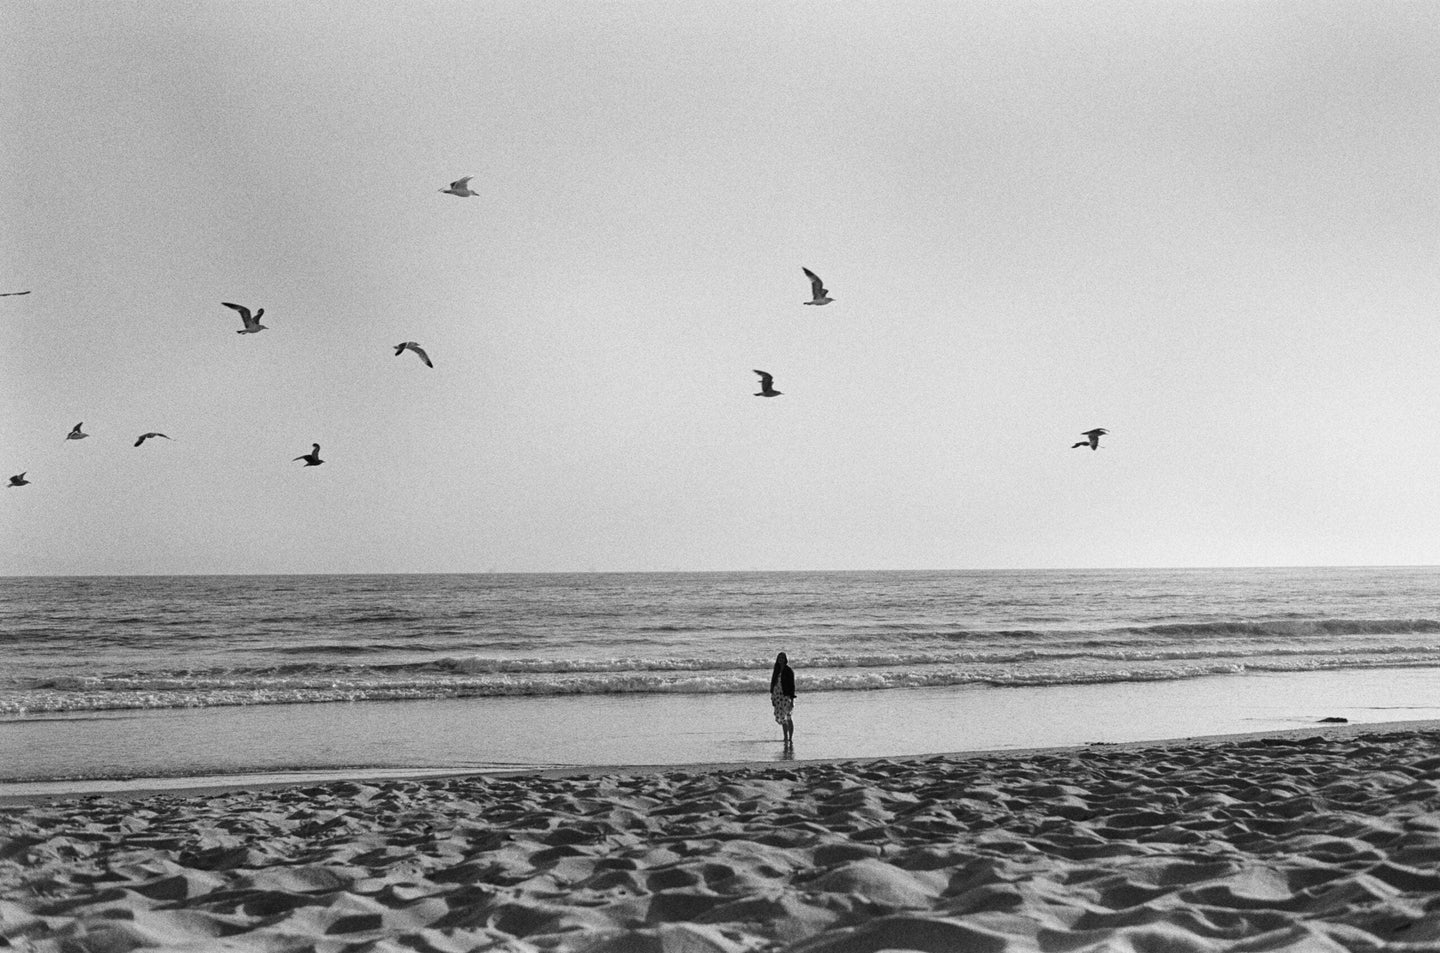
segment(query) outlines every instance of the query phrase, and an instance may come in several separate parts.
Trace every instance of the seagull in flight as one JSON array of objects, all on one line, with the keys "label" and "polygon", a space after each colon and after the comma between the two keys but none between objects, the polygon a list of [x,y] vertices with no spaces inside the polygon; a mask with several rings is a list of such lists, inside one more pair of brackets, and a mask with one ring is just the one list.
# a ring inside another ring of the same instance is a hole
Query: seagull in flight
[{"label": "seagull in flight", "polygon": [[760,381],[761,391],[753,395],[755,396],[770,397],[779,396],[783,393],[773,388],[773,377],[770,373],[757,369],[753,372],[760,376]]},{"label": "seagull in flight", "polygon": [[449,188],[438,190],[444,193],[451,194],[460,197],[467,197],[479,195],[480,193],[474,191],[469,188],[468,184],[474,175],[468,175],[451,183]]},{"label": "seagull in flight", "polygon": [[139,437],[133,446],[137,447],[141,446],[147,439],[159,437],[169,440],[173,439],[162,433],[154,432],[148,432],[139,436]]},{"label": "seagull in flight", "polygon": [[306,467],[319,465],[326,461],[321,460],[319,456],[320,445],[317,443],[313,444],[311,453],[302,455],[293,459],[292,462],[303,460]]},{"label": "seagull in flight", "polygon": [[27,295],[31,293],[31,291],[27,290],[25,291],[1,293],[0,292],[0,296],[14,296]]},{"label": "seagull in flight", "polygon": [[86,438],[90,435],[82,431],[82,422],[75,425],[71,432],[67,435],[65,439],[70,440],[77,440]]},{"label": "seagull in flight", "polygon": [[415,342],[410,341],[395,345],[395,356],[399,356],[407,349],[413,351],[426,366],[433,368],[433,364],[424,350]]},{"label": "seagull in flight", "polygon": [[19,474],[9,477],[9,482],[7,488],[26,486],[32,482],[25,479],[26,472],[22,472]]},{"label": "seagull in flight", "polygon": [[811,282],[813,300],[805,302],[803,304],[822,306],[836,300],[828,296],[828,292],[823,286],[822,280],[813,272],[802,266],[802,270]]},{"label": "seagull in flight", "polygon": [[1100,437],[1109,432],[1103,428],[1096,428],[1082,433],[1088,439],[1076,443],[1072,445],[1072,449],[1087,446],[1087,445],[1093,450],[1098,450]]},{"label": "seagull in flight", "polygon": [[268,328],[262,325],[259,320],[264,311],[263,307],[252,315],[250,308],[240,305],[226,302],[222,302],[223,306],[239,311],[244,327],[235,333],[242,334],[257,333]]}]

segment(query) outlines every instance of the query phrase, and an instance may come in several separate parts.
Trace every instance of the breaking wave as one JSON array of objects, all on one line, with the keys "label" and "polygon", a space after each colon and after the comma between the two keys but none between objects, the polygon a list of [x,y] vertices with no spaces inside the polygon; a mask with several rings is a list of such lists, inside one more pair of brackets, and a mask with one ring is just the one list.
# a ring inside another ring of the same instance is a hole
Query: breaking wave
[{"label": "breaking wave", "polygon": [[[512,696],[765,692],[768,685],[769,659],[750,657],[694,657],[498,658],[483,656],[452,656],[416,661],[356,665],[329,661],[294,662],[266,667],[80,674],[36,680],[0,679],[0,715],[17,716],[53,712]],[[1325,669],[1440,666],[1440,640],[1398,638],[1440,633],[1440,624],[1426,620],[1283,622],[1288,640],[1279,638],[1281,623],[1231,623],[1145,627],[1070,634],[1084,639],[1018,639],[1015,649],[914,651],[816,654],[796,660],[805,692],[823,692],[955,686],[991,687],[1042,686],[1187,679],[1246,672],[1286,672]],[[1240,634],[1246,644],[1216,643],[1205,636]],[[1342,637],[1312,644],[1298,629]],[[1166,645],[1151,644],[1150,636],[1169,635]],[[1272,645],[1249,642],[1259,632]]]}]

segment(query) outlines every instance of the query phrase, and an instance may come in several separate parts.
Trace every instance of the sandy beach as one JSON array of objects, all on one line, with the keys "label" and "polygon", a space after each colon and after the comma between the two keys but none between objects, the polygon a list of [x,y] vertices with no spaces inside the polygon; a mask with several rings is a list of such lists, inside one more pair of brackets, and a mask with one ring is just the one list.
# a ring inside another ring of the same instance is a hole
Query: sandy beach
[{"label": "sandy beach", "polygon": [[515,950],[597,951],[1148,950],[1434,950],[1440,940],[1440,723],[1330,726],[1262,735],[903,759],[673,767],[389,781],[57,799],[17,799],[0,809],[0,938],[21,950]]}]

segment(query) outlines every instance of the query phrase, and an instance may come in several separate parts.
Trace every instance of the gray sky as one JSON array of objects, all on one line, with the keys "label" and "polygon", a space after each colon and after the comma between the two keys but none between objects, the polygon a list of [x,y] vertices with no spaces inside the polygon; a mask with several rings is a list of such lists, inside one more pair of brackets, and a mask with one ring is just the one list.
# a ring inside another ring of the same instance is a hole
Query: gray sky
[{"label": "gray sky", "polygon": [[[26,470],[32,486],[0,490],[0,573],[238,572],[1020,567],[1440,563],[1440,4],[1388,2],[509,3],[45,2],[0,5],[0,161],[4,161],[0,291],[34,290],[0,300],[0,477]],[[265,309],[266,332],[243,336],[225,300]],[[836,303],[810,308],[803,265],[822,275]],[[759,400],[754,367],[771,371],[784,397]],[[479,197],[459,199],[437,191],[470,172]],[[1090,427],[1109,428],[1098,452],[1070,447]],[[437,367],[392,350],[418,340]],[[325,466],[291,461],[320,442]],[[150,429],[175,438],[131,446]],[[80,420],[91,438],[63,440]]]}]

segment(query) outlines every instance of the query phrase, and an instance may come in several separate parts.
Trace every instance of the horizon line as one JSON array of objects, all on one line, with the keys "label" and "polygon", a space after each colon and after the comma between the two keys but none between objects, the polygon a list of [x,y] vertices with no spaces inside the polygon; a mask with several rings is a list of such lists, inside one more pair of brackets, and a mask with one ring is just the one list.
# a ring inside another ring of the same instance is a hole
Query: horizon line
[{"label": "horizon line", "polygon": [[691,575],[792,574],[972,573],[1187,571],[1295,570],[1426,569],[1440,568],[1440,563],[1356,563],[1352,564],[1251,564],[986,567],[833,568],[627,569],[502,569],[427,571],[385,571],[207,572],[97,572],[75,573],[0,573],[0,579],[133,578],[305,577],[547,575]]}]

